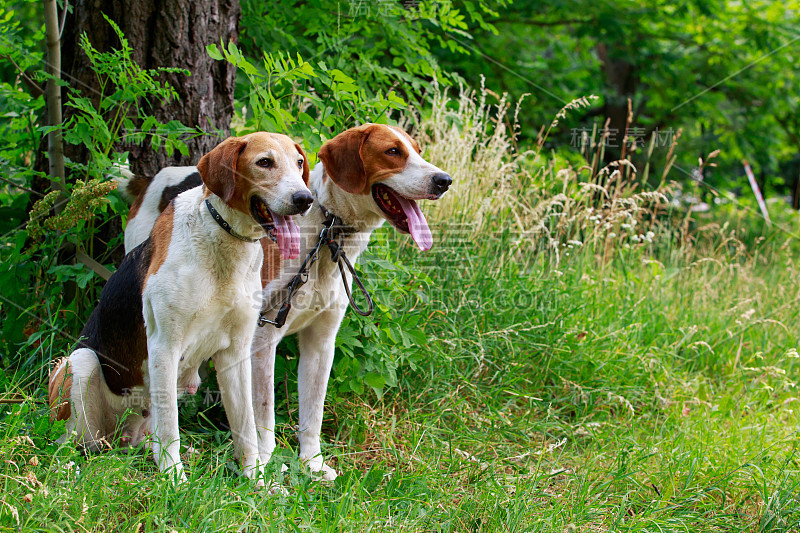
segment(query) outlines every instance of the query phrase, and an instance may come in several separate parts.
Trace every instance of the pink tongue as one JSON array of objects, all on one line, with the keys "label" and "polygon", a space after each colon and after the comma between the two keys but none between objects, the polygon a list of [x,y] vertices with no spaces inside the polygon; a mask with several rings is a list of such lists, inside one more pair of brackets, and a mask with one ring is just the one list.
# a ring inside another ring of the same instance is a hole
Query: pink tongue
[{"label": "pink tongue", "polygon": [[300,246],[300,241],[299,228],[290,216],[283,216],[271,212],[275,228],[275,235],[281,254],[284,259],[294,259],[299,256]]},{"label": "pink tongue", "polygon": [[416,202],[405,198],[397,194],[395,197],[399,202],[407,218],[408,222],[409,231],[413,239],[422,252],[428,250],[432,247],[432,235],[426,219],[420,210]]}]

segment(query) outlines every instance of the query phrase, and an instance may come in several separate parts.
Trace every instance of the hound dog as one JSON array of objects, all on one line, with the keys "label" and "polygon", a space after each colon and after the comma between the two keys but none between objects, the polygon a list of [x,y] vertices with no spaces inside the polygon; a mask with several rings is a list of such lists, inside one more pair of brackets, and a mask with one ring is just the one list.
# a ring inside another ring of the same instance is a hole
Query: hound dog
[{"label": "hound dog", "polygon": [[[213,358],[237,456],[241,458],[244,474],[254,478],[259,468],[251,389],[250,348],[261,304],[261,273],[263,254],[259,241],[266,232],[277,241],[279,253],[288,260],[299,254],[299,232],[290,215],[305,212],[314,199],[307,187],[309,166],[301,148],[283,134],[256,133],[226,140],[202,158],[195,169],[204,186],[186,190],[167,203],[153,225],[149,237],[127,254],[102,291],[100,301],[83,330],[77,349],[56,365],[50,377],[50,401],[57,419],[67,419],[67,436],[76,431],[78,441],[90,449],[100,448],[106,440],[120,435],[124,443],[138,444],[148,432],[155,435],[150,444],[160,471],[175,469],[178,479],[186,481],[180,457],[177,398],[184,392],[195,393],[199,384],[198,365]],[[123,427],[118,431],[118,421],[130,410]]]},{"label": "hound dog", "polygon": [[[423,252],[432,246],[431,231],[415,200],[440,198],[451,184],[451,176],[422,158],[419,144],[400,128],[376,124],[366,124],[343,132],[324,144],[319,153],[320,162],[311,173],[311,186],[315,199],[314,205],[299,222],[301,247],[298,258],[281,261],[277,247],[264,242],[264,273],[266,311],[274,313],[281,300],[271,297],[282,292],[317,242],[320,231],[330,214],[335,215],[346,228],[342,249],[353,263],[366,248],[372,232],[386,220],[402,233],[408,233]],[[331,481],[338,474],[323,461],[320,443],[324,401],[334,355],[335,339],[349,301],[336,264],[324,253],[311,268],[308,282],[298,290],[284,326],[280,329],[267,325],[256,331],[252,353],[254,406],[261,462],[267,463],[275,449],[274,372],[276,346],[285,335],[297,333],[300,351],[298,380],[300,457],[314,472]],[[193,172],[190,168],[173,169],[150,185],[145,196],[138,195],[142,208],[126,229],[126,245],[136,243],[135,234],[142,235],[153,223],[159,205],[168,200],[171,187],[177,191]],[[350,286],[353,280],[348,276],[345,282]]]}]

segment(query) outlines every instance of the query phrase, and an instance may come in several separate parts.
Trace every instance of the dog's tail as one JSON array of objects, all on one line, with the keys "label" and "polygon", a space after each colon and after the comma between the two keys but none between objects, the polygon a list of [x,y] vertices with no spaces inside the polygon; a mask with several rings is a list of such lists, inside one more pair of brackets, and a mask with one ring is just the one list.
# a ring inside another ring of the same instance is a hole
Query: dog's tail
[{"label": "dog's tail", "polygon": [[51,370],[49,377],[48,392],[48,402],[51,410],[50,415],[51,421],[60,420],[66,420],[70,418],[71,409],[72,370],[70,367],[70,361],[68,357],[63,357],[56,362]]},{"label": "dog's tail", "polygon": [[76,440],[82,446],[91,451],[99,451],[109,446],[107,441],[114,433],[118,415],[122,415],[124,411],[119,405],[115,410],[108,399],[113,396],[106,383],[96,351],[86,348],[78,348],[67,357],[63,357],[56,362],[49,376],[48,399],[51,411],[50,420],[66,420],[66,433],[58,442],[65,442],[71,437],[74,430],[77,435]]},{"label": "dog's tail", "polygon": [[144,194],[152,178],[134,175],[129,169],[122,167],[118,168],[119,175],[115,175],[111,178],[117,185],[117,189],[126,200],[131,204],[135,202],[138,197]]}]

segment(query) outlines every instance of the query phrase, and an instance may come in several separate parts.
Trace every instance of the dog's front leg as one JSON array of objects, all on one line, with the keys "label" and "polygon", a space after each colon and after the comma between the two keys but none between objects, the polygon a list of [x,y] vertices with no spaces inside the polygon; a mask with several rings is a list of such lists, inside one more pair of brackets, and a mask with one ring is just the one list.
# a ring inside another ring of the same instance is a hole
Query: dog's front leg
[{"label": "dog's front leg", "polygon": [[258,447],[261,464],[268,463],[276,447],[275,430],[275,406],[274,373],[276,350],[276,344],[270,339],[259,338],[257,334],[253,343],[251,360],[252,368],[252,386],[254,415],[258,441]]},{"label": "dog's front leg", "polygon": [[298,333],[299,349],[300,353],[298,375],[299,411],[299,429],[300,457],[308,466],[311,471],[326,480],[334,480],[337,476],[336,471],[325,463],[321,451],[320,439],[325,397],[335,349],[335,337],[344,311],[331,310],[321,314],[306,328]]},{"label": "dog's front leg", "polygon": [[258,348],[254,347],[251,360],[252,366],[252,378],[254,413],[256,427],[258,438],[258,447],[261,462],[265,464],[269,461],[276,447],[275,430],[275,406],[274,373],[276,350],[275,344],[270,344],[264,347]]},{"label": "dog's front leg", "polygon": [[235,453],[241,460],[243,472],[252,479],[258,478],[259,472],[264,467],[259,465],[259,458],[257,438],[253,410],[251,379],[251,364],[249,351],[251,336],[244,338],[236,339],[229,348],[219,352],[214,356],[214,360],[223,403],[231,430]]},{"label": "dog's front leg", "polygon": [[154,435],[152,443],[152,450],[159,469],[163,472],[174,469],[178,482],[186,482],[186,478],[180,458],[180,440],[178,420],[177,391],[178,368],[180,353],[169,345],[165,345],[155,342],[148,342],[148,365],[150,381],[151,411],[151,425]]}]

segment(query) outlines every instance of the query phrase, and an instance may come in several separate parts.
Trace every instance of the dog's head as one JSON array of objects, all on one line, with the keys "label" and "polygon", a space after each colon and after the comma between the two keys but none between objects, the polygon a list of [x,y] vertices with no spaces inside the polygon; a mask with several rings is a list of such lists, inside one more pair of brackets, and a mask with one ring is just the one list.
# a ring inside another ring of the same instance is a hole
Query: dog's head
[{"label": "dog's head", "polygon": [[289,216],[306,211],[314,200],[307,186],[309,174],[308,163],[302,148],[285,135],[262,132],[258,132],[240,137],[229,137],[200,159],[197,167],[206,188],[219,197],[231,208],[250,215],[254,220],[276,239],[284,257],[293,258],[299,254],[299,231]]},{"label": "dog's head", "polygon": [[415,201],[422,199],[438,199],[446,192],[452,181],[449,175],[421,157],[419,144],[400,128],[377,124],[368,124],[346,130],[323,145],[318,155],[324,166],[326,174],[343,190],[354,195],[372,195],[371,208],[402,232],[410,234],[421,250],[428,250],[432,244],[432,237],[426,220]]}]

